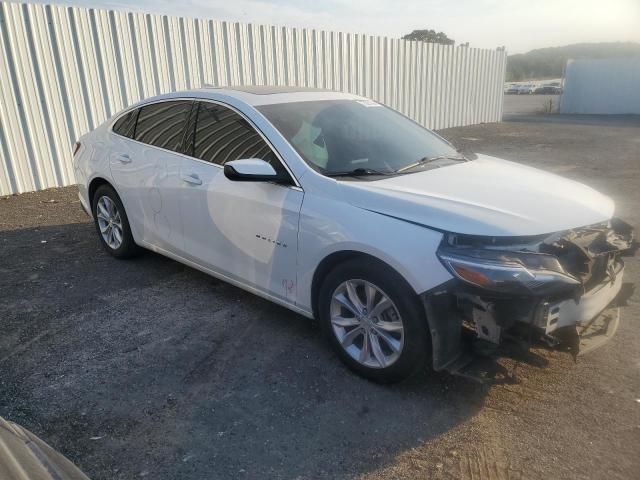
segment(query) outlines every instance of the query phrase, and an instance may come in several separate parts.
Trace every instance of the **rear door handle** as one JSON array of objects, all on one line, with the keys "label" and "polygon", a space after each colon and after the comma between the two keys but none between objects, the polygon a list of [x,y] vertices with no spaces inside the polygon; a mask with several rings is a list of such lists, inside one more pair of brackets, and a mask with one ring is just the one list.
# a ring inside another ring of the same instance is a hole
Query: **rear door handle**
[{"label": "rear door handle", "polygon": [[122,163],[130,163],[132,160],[128,154],[120,154],[116,156],[116,158],[117,160]]},{"label": "rear door handle", "polygon": [[183,174],[181,177],[184,182],[194,185],[201,185],[202,181],[198,175],[194,173],[190,174]]}]

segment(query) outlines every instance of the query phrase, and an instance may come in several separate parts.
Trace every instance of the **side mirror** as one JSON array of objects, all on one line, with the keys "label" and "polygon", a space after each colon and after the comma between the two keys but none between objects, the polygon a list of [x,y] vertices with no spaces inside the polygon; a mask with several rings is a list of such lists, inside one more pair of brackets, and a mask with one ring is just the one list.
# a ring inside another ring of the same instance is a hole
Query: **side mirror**
[{"label": "side mirror", "polygon": [[272,165],[261,159],[252,158],[248,159],[242,159],[225,162],[223,171],[228,180],[237,181],[271,182],[280,183],[290,183],[288,176],[280,175],[276,172]]}]

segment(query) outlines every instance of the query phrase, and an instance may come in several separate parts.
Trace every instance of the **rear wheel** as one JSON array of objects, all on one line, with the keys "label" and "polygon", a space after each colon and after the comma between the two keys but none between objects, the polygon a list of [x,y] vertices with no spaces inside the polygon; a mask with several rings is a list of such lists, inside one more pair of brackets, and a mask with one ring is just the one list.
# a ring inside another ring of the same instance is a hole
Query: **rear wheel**
[{"label": "rear wheel", "polygon": [[107,252],[117,258],[129,258],[139,253],[140,249],[134,242],[126,213],[123,205],[119,197],[113,188],[109,185],[101,185],[96,191],[94,195],[92,204],[94,221],[98,235],[103,246]]},{"label": "rear wheel", "polygon": [[429,336],[424,312],[414,292],[402,277],[382,263],[369,260],[355,259],[338,266],[327,276],[320,290],[318,301],[320,321],[333,347],[346,365],[360,375],[380,383],[389,383],[403,380],[425,365],[429,348]]}]

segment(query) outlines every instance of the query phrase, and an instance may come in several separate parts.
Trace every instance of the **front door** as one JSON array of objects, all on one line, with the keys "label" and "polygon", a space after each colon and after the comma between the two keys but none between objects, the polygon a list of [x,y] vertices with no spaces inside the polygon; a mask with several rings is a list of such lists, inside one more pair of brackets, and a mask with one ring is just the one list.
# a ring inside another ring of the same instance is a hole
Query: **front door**
[{"label": "front door", "polygon": [[181,204],[186,252],[190,259],[223,275],[291,303],[296,300],[296,269],[298,222],[304,193],[297,187],[266,182],[243,182],[231,181],[225,177],[222,166],[227,161],[245,158],[261,158],[271,163],[276,170],[285,168],[263,138],[245,119],[233,110],[215,103],[200,102],[188,153],[194,158],[183,158],[181,169],[182,188]]}]

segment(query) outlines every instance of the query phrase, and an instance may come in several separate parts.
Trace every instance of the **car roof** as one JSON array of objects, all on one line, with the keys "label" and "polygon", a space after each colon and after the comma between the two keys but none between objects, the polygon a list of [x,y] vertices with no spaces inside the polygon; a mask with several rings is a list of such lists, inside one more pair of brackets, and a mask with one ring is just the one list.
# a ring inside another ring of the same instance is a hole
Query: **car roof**
[{"label": "car roof", "polygon": [[[323,89],[293,86],[271,86],[267,85],[257,86],[234,86],[216,87],[207,85],[202,88],[169,93],[154,98],[155,102],[164,98],[188,97],[218,100],[224,97],[232,97],[253,106],[284,103],[324,100],[363,100],[364,97],[352,94]],[[153,99],[146,99],[143,103]]]},{"label": "car roof", "polygon": [[232,90],[234,91],[248,93],[256,95],[269,95],[281,93],[308,92],[316,92],[320,91],[327,92],[332,91],[328,89],[322,89],[309,87],[291,86],[261,85],[247,85],[241,86],[219,87],[205,85],[205,88],[220,89]]}]

